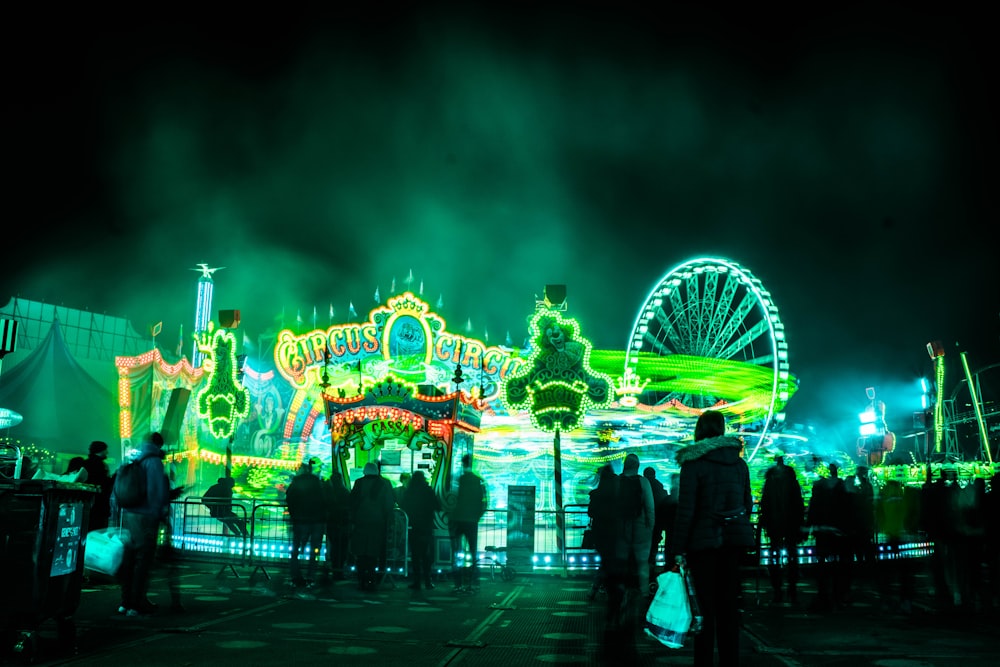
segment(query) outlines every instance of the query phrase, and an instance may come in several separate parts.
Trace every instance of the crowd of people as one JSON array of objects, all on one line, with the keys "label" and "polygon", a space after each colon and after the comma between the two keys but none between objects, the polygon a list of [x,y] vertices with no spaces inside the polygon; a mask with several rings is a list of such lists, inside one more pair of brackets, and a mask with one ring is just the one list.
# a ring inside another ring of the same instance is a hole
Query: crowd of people
[{"label": "crowd of people", "polygon": [[[693,640],[695,665],[738,665],[742,575],[759,555],[764,555],[774,605],[804,605],[809,612],[825,613],[850,604],[861,591],[876,595],[884,610],[907,614],[912,611],[916,560],[900,552],[906,545],[924,536],[935,544],[930,561],[937,607],[945,613],[1000,608],[1000,478],[979,479],[959,484],[955,470],[946,466],[938,480],[917,487],[892,479],[875,486],[869,468],[862,463],[846,478],[835,461],[817,467],[822,471],[804,492],[800,473],[779,453],[766,471],[753,523],[754,500],[741,438],[725,434],[724,416],[709,409],[697,421],[694,443],[678,450],[679,475],[672,475],[666,489],[656,478],[656,470],[647,466],[638,482],[639,458],[629,453],[619,475],[608,464],[599,469],[588,509],[595,548],[601,556],[601,567],[589,595],[592,599],[607,590],[608,628],[641,617],[650,604],[660,571],[655,565],[659,542],[664,539],[665,569],[681,565],[688,569],[696,591],[703,624]],[[814,560],[808,569],[817,593],[809,600],[800,600],[801,559]],[[877,557],[876,535],[883,553]],[[812,537],[811,555],[805,546]]]},{"label": "crowd of people", "polygon": [[[659,574],[679,564],[689,570],[698,598],[703,623],[694,640],[695,664],[738,664],[742,581],[748,554],[764,554],[774,605],[800,603],[801,555],[811,536],[816,595],[806,603],[810,611],[823,613],[851,603],[853,595],[863,589],[878,595],[886,609],[910,613],[915,587],[914,559],[893,557],[904,545],[922,534],[935,544],[930,561],[937,604],[946,611],[1000,606],[1000,479],[982,480],[960,485],[954,470],[946,467],[939,479],[919,487],[891,479],[875,486],[867,466],[860,465],[846,478],[836,463],[827,463],[805,494],[800,473],[779,454],[764,475],[755,524],[750,475],[740,436],[727,435],[723,414],[708,409],[697,422],[693,443],[678,450],[679,471],[661,482],[653,465],[642,468],[636,453],[625,456],[620,475],[608,464],[597,470],[597,484],[589,495],[590,530],[601,564],[590,591],[591,600],[606,593],[608,628],[620,627],[643,613],[655,595]],[[376,590],[386,572],[388,537],[399,514],[404,515],[411,566],[409,587],[417,592],[434,588],[433,532],[439,516],[447,520],[454,553],[476,554],[479,523],[488,506],[486,486],[467,453],[446,508],[421,469],[392,485],[373,460],[352,484],[336,470],[323,479],[318,460],[304,461],[286,490],[292,546],[288,577],[295,588],[307,592],[320,578],[345,579],[353,564],[360,590]],[[117,507],[114,478],[108,471],[106,442],[92,442],[88,458],[71,461],[72,470],[86,470],[86,481],[100,489],[89,515],[89,531],[120,524],[130,535],[118,579],[121,586],[121,613],[140,616],[156,610],[147,597],[150,571],[157,552],[170,565],[169,548],[157,551],[160,529],[170,530],[169,503],[183,492],[165,468],[162,436],[155,432],[144,437],[139,458],[145,475],[146,501],[137,507]],[[248,537],[247,519],[233,512],[233,479],[224,476],[203,495],[210,512],[233,536]],[[479,581],[476,557],[453,562],[453,592],[476,591]],[[172,609],[182,612],[178,588],[172,587]],[[876,558],[876,535],[880,534],[883,555]],[[324,538],[327,546],[325,562],[319,562]],[[662,566],[656,561],[661,549],[667,555]]]}]

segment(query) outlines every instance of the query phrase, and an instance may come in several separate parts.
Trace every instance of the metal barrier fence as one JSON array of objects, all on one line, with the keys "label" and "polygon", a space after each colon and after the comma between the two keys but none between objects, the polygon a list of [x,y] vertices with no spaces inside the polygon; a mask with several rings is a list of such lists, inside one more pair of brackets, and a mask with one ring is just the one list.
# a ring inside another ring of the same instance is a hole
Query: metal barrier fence
[{"label": "metal barrier fence", "polygon": [[[269,579],[274,570],[286,571],[290,561],[292,546],[292,530],[286,504],[277,502],[262,502],[252,499],[233,499],[231,506],[229,501],[187,499],[171,503],[172,544],[178,556],[186,560],[220,564],[220,572],[228,569],[238,576],[236,566],[252,566],[251,580],[259,573]],[[407,577],[409,571],[408,548],[408,517],[397,507],[387,528],[386,552],[378,564],[384,580],[394,583],[395,576]],[[320,570],[326,570],[327,547],[325,538],[316,559]],[[353,568],[353,555],[348,553],[348,566]],[[300,560],[308,558],[308,550],[299,554]]]},{"label": "metal barrier fence", "polygon": [[[268,578],[276,567],[287,568],[292,546],[291,529],[286,504],[277,502],[262,502],[252,499],[233,499],[231,515],[212,516],[211,505],[196,498],[172,502],[171,513],[173,532],[171,542],[182,559],[220,564],[220,572],[240,566],[253,566],[252,579],[258,572]],[[565,541],[560,541],[555,510],[536,510],[528,513],[497,509],[487,510],[479,524],[476,562],[491,569],[509,564],[520,571],[572,570],[592,570],[600,566],[600,559],[596,551],[582,547],[583,533],[590,523],[586,504],[571,504],[564,507]],[[408,520],[404,512],[396,507],[388,529],[386,554],[378,566],[393,584],[395,576],[407,577],[409,572]],[[909,543],[890,550],[883,535],[875,534],[876,558],[922,557],[932,553],[933,544],[919,536]],[[452,552],[446,530],[438,533],[435,566],[439,573],[471,564],[470,554]],[[748,555],[747,564],[753,567],[765,567],[772,558],[787,560],[792,554],[773,554],[767,538],[756,522],[756,506],[754,520],[757,545]],[[813,538],[809,537],[799,546],[795,555],[804,566],[815,562]],[[326,540],[317,556],[321,569],[326,569]],[[665,543],[660,541],[656,562],[662,566],[665,561]],[[349,549],[347,566],[353,570],[353,556]]]},{"label": "metal barrier fence", "polygon": [[[212,501],[211,505],[196,499],[186,499],[172,502],[170,507],[171,543],[177,556],[186,560],[219,563],[221,571],[228,568],[235,573],[235,567],[246,565],[251,539],[246,505],[235,501],[229,509],[229,503]],[[213,510],[219,513],[226,510],[224,519],[212,516]]]}]

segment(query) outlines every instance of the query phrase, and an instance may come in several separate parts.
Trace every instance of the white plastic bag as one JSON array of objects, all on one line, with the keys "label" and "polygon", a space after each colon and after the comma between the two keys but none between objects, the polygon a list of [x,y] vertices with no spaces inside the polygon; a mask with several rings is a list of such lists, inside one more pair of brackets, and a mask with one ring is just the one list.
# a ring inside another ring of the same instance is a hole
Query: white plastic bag
[{"label": "white plastic bag", "polygon": [[693,618],[683,568],[669,570],[659,575],[657,579],[658,588],[646,614],[645,633],[670,648],[678,649],[683,647],[692,628]]},{"label": "white plastic bag", "polygon": [[114,527],[90,531],[85,537],[85,545],[84,564],[85,568],[112,576],[116,574],[121,565],[124,549],[124,542],[128,541],[129,535],[126,529]]}]

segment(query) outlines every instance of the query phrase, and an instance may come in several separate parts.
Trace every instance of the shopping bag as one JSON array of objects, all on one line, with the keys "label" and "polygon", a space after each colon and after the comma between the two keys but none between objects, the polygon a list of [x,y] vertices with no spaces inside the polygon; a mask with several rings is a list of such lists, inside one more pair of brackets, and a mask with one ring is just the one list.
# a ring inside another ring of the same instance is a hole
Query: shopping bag
[{"label": "shopping bag", "polygon": [[657,579],[658,588],[646,614],[645,633],[671,649],[682,648],[692,629],[692,614],[684,568],[680,567],[661,573]]},{"label": "shopping bag", "polygon": [[110,527],[89,532],[85,538],[84,567],[91,570],[113,576],[117,573],[122,561],[124,550],[124,542],[128,541],[128,530],[116,527]]}]

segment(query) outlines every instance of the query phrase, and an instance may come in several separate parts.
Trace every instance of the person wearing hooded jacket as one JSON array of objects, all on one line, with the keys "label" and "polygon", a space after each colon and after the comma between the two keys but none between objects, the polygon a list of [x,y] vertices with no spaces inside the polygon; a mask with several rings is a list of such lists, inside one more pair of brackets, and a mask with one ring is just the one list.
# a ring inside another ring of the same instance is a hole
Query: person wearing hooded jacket
[{"label": "person wearing hooded jacket", "polygon": [[110,494],[111,516],[116,516],[120,510],[122,528],[129,531],[118,576],[121,585],[122,599],[119,611],[129,616],[137,616],[153,613],[156,607],[147,598],[151,570],[155,556],[160,523],[168,521],[168,515],[171,491],[164,465],[165,453],[162,448],[164,440],[159,432],[152,432],[144,438],[137,458],[145,474],[146,499],[144,503],[136,507],[119,509],[114,491]]},{"label": "person wearing hooded jacket", "polygon": [[749,468],[742,456],[743,442],[738,436],[725,436],[725,418],[721,412],[706,409],[695,425],[694,443],[679,450],[676,457],[680,467],[679,496],[674,528],[668,535],[669,551],[677,560],[687,563],[697,596],[703,620],[702,628],[694,637],[694,666],[713,666],[713,655],[717,643],[720,667],[739,665],[740,614],[739,609],[741,559],[754,545],[753,531],[750,521],[752,502]]}]

